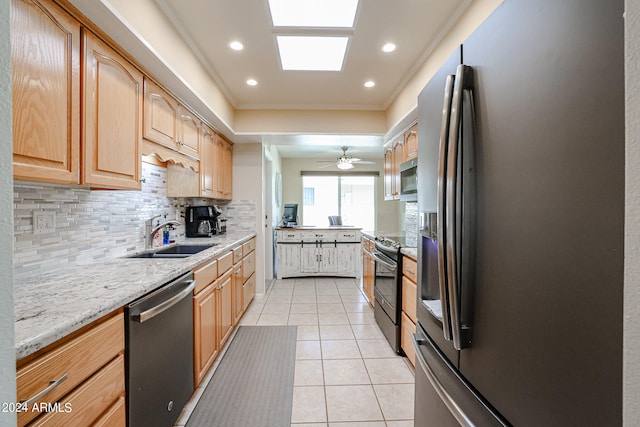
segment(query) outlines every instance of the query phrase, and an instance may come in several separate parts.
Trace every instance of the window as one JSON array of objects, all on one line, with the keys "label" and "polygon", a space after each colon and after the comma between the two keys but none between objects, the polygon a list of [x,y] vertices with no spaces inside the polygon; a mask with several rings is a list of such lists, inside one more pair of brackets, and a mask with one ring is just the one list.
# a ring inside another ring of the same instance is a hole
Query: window
[{"label": "window", "polygon": [[316,226],[323,226],[328,225],[328,217],[332,215],[341,215],[343,225],[351,225],[371,230],[375,229],[375,176],[371,175],[303,175],[303,200],[302,221],[303,225]]}]

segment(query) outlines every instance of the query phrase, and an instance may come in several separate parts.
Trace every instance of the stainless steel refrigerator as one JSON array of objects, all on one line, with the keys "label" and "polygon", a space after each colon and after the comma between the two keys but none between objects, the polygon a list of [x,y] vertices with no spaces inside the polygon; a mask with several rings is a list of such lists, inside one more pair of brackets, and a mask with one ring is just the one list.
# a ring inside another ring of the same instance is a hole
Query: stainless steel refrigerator
[{"label": "stainless steel refrigerator", "polygon": [[447,61],[422,91],[418,100],[418,204],[421,215],[421,235],[418,246],[419,268],[418,323],[413,345],[417,348],[415,426],[500,425],[533,426],[614,426],[622,423],[622,332],[624,181],[624,91],[623,0],[505,0]]}]

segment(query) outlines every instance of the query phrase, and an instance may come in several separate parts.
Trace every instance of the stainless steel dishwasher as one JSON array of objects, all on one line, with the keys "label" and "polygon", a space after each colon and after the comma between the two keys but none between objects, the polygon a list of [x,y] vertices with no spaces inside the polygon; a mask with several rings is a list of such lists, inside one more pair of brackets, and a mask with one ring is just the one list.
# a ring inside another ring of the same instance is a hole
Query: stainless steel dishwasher
[{"label": "stainless steel dishwasher", "polygon": [[126,322],[127,424],[131,427],[171,427],[194,391],[193,350],[193,316],[192,293],[195,284],[192,273],[188,273],[166,284],[133,302],[125,307]]}]

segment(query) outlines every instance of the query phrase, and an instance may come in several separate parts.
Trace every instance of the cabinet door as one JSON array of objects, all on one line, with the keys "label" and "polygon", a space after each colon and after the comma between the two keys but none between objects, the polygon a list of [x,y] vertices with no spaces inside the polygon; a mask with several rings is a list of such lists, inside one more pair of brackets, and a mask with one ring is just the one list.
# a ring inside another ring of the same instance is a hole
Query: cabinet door
[{"label": "cabinet door", "polygon": [[193,305],[194,309],[194,381],[196,388],[201,381],[214,361],[219,351],[217,331],[218,327],[217,312],[216,290],[214,284],[210,285],[194,297]]},{"label": "cabinet door", "polygon": [[160,87],[150,80],[145,77],[144,82],[144,138],[172,149],[176,149],[177,133],[177,116],[178,102],[170,95]]},{"label": "cabinet door", "polygon": [[400,165],[402,161],[403,157],[404,147],[404,137],[396,142],[393,148],[392,188],[393,195],[393,199],[399,199],[400,195],[401,178],[400,175]]},{"label": "cabinet door", "polygon": [[208,126],[203,125],[201,129],[202,136],[201,140],[200,159],[200,182],[201,180],[200,192],[202,197],[215,197],[214,185],[215,163],[215,134]]},{"label": "cabinet door", "polygon": [[234,266],[233,279],[233,312],[234,324],[237,324],[242,316],[244,309],[244,304],[243,300],[244,296],[244,290],[243,286],[244,282],[243,277],[243,268],[242,263],[238,263],[238,264]]},{"label": "cabinet door", "polygon": [[224,140],[217,134],[215,139],[214,158],[214,164],[215,172],[213,186],[215,194],[215,198],[220,199],[224,199],[225,189],[225,171],[223,166],[224,162]]},{"label": "cabinet door", "polygon": [[12,0],[11,5],[12,116],[13,122],[13,174],[16,179],[78,184],[80,179],[79,169],[80,119],[80,24],[52,2],[45,0]]},{"label": "cabinet door", "polygon": [[404,146],[403,161],[410,160],[417,157],[418,153],[417,124],[416,124],[407,131],[404,136]]},{"label": "cabinet door", "polygon": [[393,181],[393,148],[386,148],[384,154],[384,200],[393,200]]},{"label": "cabinet door", "polygon": [[246,281],[243,286],[244,288],[244,297],[243,295],[244,310],[246,310],[254,296],[256,291],[256,274],[252,274]]},{"label": "cabinet door", "polygon": [[339,244],[337,247],[337,273],[341,275],[357,276],[356,272],[359,260],[358,254],[359,254],[358,248],[361,245],[355,244]]},{"label": "cabinet door", "polygon": [[143,75],[116,52],[90,32],[83,30],[85,45],[84,94],[84,127],[82,177],[82,184],[107,188],[140,189],[142,129]]},{"label": "cabinet door", "polygon": [[277,244],[277,272],[278,278],[298,276],[300,275],[301,267],[301,244]]},{"label": "cabinet door", "polygon": [[222,161],[223,179],[223,184],[224,200],[232,200],[232,148],[231,144],[225,142],[223,145]]},{"label": "cabinet door", "polygon": [[200,138],[200,132],[201,122],[195,115],[195,114],[181,104],[178,109],[177,119],[178,123],[178,142],[179,150],[185,154],[195,158],[199,158]]},{"label": "cabinet door", "polygon": [[336,245],[330,243],[328,244],[323,244],[320,249],[319,252],[320,257],[319,258],[320,265],[319,266],[319,271],[323,273],[333,274],[338,272],[338,249]]},{"label": "cabinet door", "polygon": [[304,245],[300,250],[300,272],[305,273],[315,273],[318,271],[319,261],[319,252],[315,245]]},{"label": "cabinet door", "polygon": [[227,341],[233,330],[233,323],[234,319],[233,310],[233,299],[232,276],[233,270],[229,270],[215,282],[217,286],[218,310],[219,332],[219,348],[221,349]]}]

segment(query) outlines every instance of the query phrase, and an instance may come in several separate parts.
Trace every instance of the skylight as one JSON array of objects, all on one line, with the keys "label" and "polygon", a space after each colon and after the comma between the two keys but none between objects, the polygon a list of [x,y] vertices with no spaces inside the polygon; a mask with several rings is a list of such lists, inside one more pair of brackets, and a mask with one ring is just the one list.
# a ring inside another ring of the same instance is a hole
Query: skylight
[{"label": "skylight", "polygon": [[280,54],[282,69],[287,70],[326,71],[341,71],[348,41],[348,37],[328,37],[306,36],[277,36],[277,41]]},{"label": "skylight", "polygon": [[323,27],[352,28],[354,25],[355,16],[358,5],[358,0],[269,0],[269,5],[271,13],[273,25],[276,27],[282,26],[287,27]]}]

